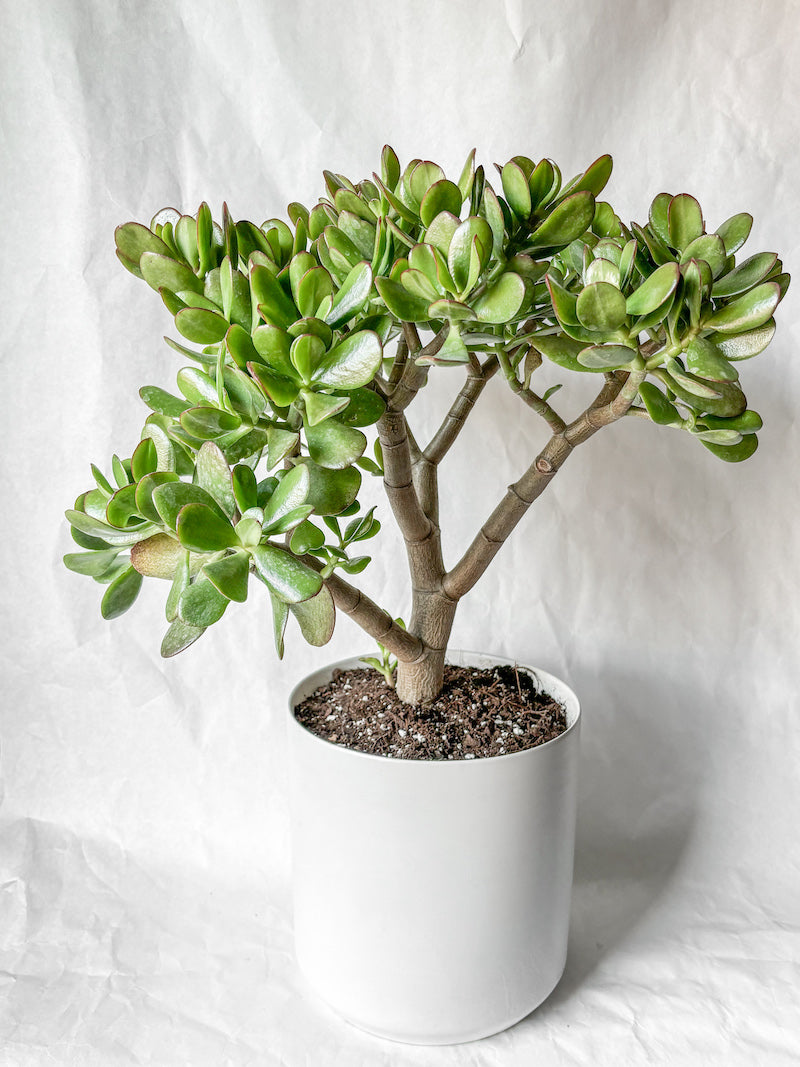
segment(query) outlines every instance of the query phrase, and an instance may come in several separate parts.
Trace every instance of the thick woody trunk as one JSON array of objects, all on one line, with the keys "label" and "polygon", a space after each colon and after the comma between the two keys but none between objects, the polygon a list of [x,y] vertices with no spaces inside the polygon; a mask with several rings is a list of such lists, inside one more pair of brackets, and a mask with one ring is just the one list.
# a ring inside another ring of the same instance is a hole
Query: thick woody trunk
[{"label": "thick woody trunk", "polygon": [[423,641],[424,648],[421,655],[412,661],[399,661],[397,669],[396,690],[400,700],[412,705],[430,703],[442,689],[445,656],[457,604],[440,592],[414,593],[414,602],[409,630]]}]

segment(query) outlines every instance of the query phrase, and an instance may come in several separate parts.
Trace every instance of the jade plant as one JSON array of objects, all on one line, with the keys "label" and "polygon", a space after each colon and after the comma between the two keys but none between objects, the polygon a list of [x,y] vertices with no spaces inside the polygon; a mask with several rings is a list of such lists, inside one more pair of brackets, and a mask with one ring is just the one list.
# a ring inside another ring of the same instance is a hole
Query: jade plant
[{"label": "jade plant", "polygon": [[[430,701],[441,689],[445,653],[457,605],[481,577],[509,535],[576,448],[619,419],[631,416],[689,434],[713,458],[736,463],[754,454],[762,418],[749,407],[739,379],[739,363],[764,351],[776,331],[773,315],[790,281],[775,253],[737,257],[751,230],[752,216],[738,213],[710,231],[695,197],[658,193],[644,222],[625,224],[600,196],[612,172],[608,154],[564,184],[555,162],[516,156],[504,164],[494,188],[472,152],[455,182],[434,162],[414,160],[402,169],[392,148],[383,149],[380,174],[359,182],[325,171],[326,195],[312,208],[290,203],[286,220],[233,221],[225,205],[218,224],[204,202],[194,217],[164,208],[148,226],[131,221],[116,230],[117,255],[124,267],[159,293],[181,338],[165,340],[183,362],[174,394],[151,384],[139,391],[150,412],[130,458],[112,457],[110,478],[93,465],[95,485],[66,513],[80,551],[65,556],[66,566],[105,585],[101,614],[112,619],[132,606],[144,577],[167,580],[165,657],[189,647],[256,583],[270,600],[278,656],[290,615],[309,644],[322,646],[332,635],[337,608],[380,643],[387,676],[395,658],[397,695],[410,705]],[[493,376],[507,382],[509,403],[522,402],[547,429],[548,439],[499,501],[459,560],[445,565],[440,542],[439,468]],[[406,628],[351,580],[371,562],[361,546],[381,530],[375,508],[364,509],[358,499],[364,475],[382,479],[388,504],[404,540],[411,587],[411,613]],[[430,441],[416,440],[407,414],[422,393],[432,368],[453,378],[454,401]],[[579,412],[557,391],[577,375],[595,376],[595,399]],[[536,387],[536,372],[549,360],[564,381],[545,390]]]}]

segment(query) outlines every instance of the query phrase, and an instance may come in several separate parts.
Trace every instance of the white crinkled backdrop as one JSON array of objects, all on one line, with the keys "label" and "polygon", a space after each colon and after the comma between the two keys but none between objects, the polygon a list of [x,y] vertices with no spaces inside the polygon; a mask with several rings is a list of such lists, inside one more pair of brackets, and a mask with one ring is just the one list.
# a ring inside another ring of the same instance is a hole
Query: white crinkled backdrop
[{"label": "white crinkled backdrop", "polygon": [[[115,451],[129,455],[145,416],[139,385],[172,386],[180,362],[159,339],[173,325],[156,297],[116,264],[113,227],[169,204],[194,212],[201,200],[255,222],[321,196],[323,167],[360,178],[374,170],[387,140],[403,158],[436,158],[455,176],[473,144],[486,165],[518,153],[555,158],[570,175],[607,150],[617,166],[606,193],[624,219],[642,218],[659,190],[697,194],[712,226],[741,209],[755,214],[751,251],[773,250],[798,269],[800,7],[789,0],[486,2],[265,2],[32,0],[0,5],[4,222],[3,286],[2,747],[4,798],[0,819],[0,1062],[9,1067],[153,1065],[160,1067],[408,1067],[660,1064],[790,1065],[799,1061],[798,960],[800,953],[798,639],[798,290],[789,290],[773,346],[741,369],[747,395],[766,421],[759,452],[743,466],[721,464],[688,437],[632,419],[605,431],[572,458],[460,610],[452,643],[534,663],[571,681],[585,709],[571,950],[563,982],[539,1010],[507,1033],[470,1046],[436,1049],[396,1046],[351,1030],[310,995],[292,963],[285,758],[285,693],[302,673],[370,645],[347,618],[323,650],[291,640],[283,663],[272,652],[267,601],[255,594],[176,661],[159,659],[164,588],[151,582],[130,614],[107,625],[99,616],[99,587],[63,569],[59,558],[72,547],[62,512]],[[527,466],[543,437],[537,418],[494,381],[442,471],[452,490],[442,510],[447,559],[455,560],[507,484]],[[398,537],[386,515],[381,553],[360,580],[397,615],[408,610]],[[422,438],[434,428],[456,380],[438,369],[412,416]]]}]

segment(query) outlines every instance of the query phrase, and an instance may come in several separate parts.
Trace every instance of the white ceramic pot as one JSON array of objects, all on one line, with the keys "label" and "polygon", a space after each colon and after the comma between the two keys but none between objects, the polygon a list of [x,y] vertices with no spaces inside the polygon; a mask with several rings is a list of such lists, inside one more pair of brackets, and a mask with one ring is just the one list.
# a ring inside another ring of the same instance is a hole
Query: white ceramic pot
[{"label": "white ceramic pot", "polygon": [[[567,706],[568,729],[554,741],[519,753],[460,761],[401,760],[361,753],[320,739],[290,718],[294,887],[294,919],[297,960],[308,981],[335,1010],[357,1027],[389,1039],[420,1044],[449,1044],[477,1039],[503,1030],[533,1011],[556,986],[565,965],[573,862],[580,705],[570,688],[544,671],[526,668],[541,688]],[[364,666],[355,658],[313,673],[292,691],[290,710],[331,677],[334,669]],[[478,654],[453,652],[448,662],[481,668],[512,662]]]}]

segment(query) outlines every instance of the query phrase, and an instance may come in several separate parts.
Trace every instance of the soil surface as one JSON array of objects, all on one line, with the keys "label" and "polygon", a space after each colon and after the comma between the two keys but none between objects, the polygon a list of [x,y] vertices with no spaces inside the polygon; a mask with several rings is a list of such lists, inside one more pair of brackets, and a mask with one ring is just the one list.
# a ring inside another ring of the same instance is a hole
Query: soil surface
[{"label": "soil surface", "polygon": [[504,755],[530,748],[555,738],[567,729],[565,708],[548,695],[538,693],[532,678],[521,669],[506,666],[484,669],[445,666],[443,690],[432,704],[414,706],[403,704],[381,674],[370,668],[336,671],[331,682],[319,688],[295,708],[295,716],[302,725],[321,738],[358,751],[401,759],[454,760]]}]

